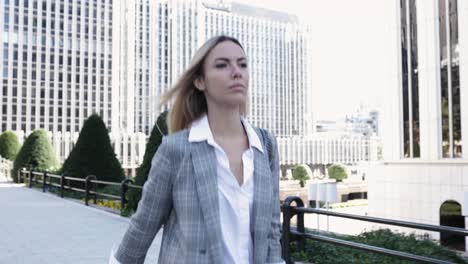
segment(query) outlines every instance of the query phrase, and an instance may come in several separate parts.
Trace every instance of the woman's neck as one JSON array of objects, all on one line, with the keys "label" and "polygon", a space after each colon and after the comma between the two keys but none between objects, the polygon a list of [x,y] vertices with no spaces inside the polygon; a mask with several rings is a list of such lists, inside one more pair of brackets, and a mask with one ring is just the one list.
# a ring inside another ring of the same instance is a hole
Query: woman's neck
[{"label": "woman's neck", "polygon": [[237,137],[244,134],[244,129],[241,122],[241,117],[238,109],[217,109],[213,111],[208,111],[207,115],[210,128],[215,138],[230,138]]}]

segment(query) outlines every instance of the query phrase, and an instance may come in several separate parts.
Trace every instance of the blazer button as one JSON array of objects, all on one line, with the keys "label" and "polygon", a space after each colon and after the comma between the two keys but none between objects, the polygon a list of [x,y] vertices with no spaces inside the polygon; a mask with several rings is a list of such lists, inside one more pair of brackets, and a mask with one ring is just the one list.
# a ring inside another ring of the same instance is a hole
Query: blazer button
[{"label": "blazer button", "polygon": [[206,251],[207,250],[203,249],[199,251],[199,253],[204,255],[205,253],[206,255]]}]

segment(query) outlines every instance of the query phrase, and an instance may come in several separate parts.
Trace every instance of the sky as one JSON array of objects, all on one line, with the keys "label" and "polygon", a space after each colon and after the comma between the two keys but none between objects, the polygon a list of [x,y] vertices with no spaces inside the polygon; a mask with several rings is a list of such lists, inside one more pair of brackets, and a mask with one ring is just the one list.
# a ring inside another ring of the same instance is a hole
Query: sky
[{"label": "sky", "polygon": [[312,25],[312,84],[313,94],[312,107],[315,120],[337,119],[353,113],[362,104],[378,110],[382,102],[382,94],[389,71],[386,63],[388,35],[387,16],[385,8],[381,1],[368,0],[239,0],[241,2],[295,14]]}]

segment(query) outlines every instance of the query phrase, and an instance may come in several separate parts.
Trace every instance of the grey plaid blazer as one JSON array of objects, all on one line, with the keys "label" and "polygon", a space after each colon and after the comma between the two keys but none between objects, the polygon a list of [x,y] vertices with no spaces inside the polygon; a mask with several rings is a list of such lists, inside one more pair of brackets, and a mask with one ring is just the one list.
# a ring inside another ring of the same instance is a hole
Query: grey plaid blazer
[{"label": "grey plaid blazer", "polygon": [[[216,164],[216,158],[214,150],[206,141],[198,142],[188,142],[189,129],[186,129],[165,137],[152,161],[152,165],[148,179],[144,185],[142,198],[139,203],[137,212],[132,216],[129,226],[114,256],[120,263],[125,264],[143,263],[148,249],[160,228],[164,224],[162,243],[159,256],[159,263],[167,264],[172,263],[221,263],[221,242],[222,236],[220,224],[217,183]],[[259,264],[281,262],[280,228],[279,177],[279,161],[276,140],[266,130],[255,128],[265,149],[264,153],[254,148],[254,191],[253,214],[251,221],[254,250],[254,262]]]}]

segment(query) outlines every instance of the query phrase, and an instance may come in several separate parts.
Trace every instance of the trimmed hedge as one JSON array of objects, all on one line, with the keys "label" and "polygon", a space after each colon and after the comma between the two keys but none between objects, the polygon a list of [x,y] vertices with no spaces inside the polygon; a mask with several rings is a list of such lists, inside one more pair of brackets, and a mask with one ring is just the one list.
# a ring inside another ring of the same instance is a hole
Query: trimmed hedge
[{"label": "trimmed hedge", "polygon": [[[147,143],[143,161],[141,165],[137,170],[137,174],[134,180],[136,185],[143,186],[147,179],[151,168],[151,162],[154,156],[162,141],[163,136],[168,134],[167,121],[166,123],[168,111],[165,111],[159,115],[155,124],[153,128],[149,139]],[[133,188],[130,188],[128,193],[129,201],[126,206],[126,211],[136,211],[137,209],[138,203],[141,198],[141,191]]]},{"label": "trimmed hedge", "polygon": [[[422,240],[420,237],[413,234],[408,235],[401,233],[395,233],[388,229],[380,229],[374,231],[364,232],[357,236],[344,236],[333,234],[331,235],[327,233],[326,236],[345,240],[409,253],[457,263],[468,263],[468,262],[449,249],[443,247],[431,240]],[[306,240],[304,251],[298,250],[296,242],[291,245],[293,260],[298,261],[310,262],[316,264],[326,264],[371,263],[387,264],[394,263],[414,263],[400,259],[379,254],[369,253],[364,251],[317,241],[310,240]]]},{"label": "trimmed hedge", "polygon": [[56,157],[55,152],[51,144],[48,136],[46,130],[36,130],[28,136],[18,154],[15,159],[13,168],[12,173],[13,181],[18,182],[17,176],[17,172],[22,168],[26,168],[28,169],[32,167],[35,171],[51,171],[56,170],[58,166],[58,162]]},{"label": "trimmed hedge", "polygon": [[309,180],[312,174],[312,172],[310,168],[307,164],[299,164],[294,167],[292,176],[294,177],[292,178],[299,181],[301,187],[304,187],[306,181]]},{"label": "trimmed hedge", "polygon": [[7,159],[11,161],[14,161],[20,149],[20,144],[16,135],[16,134],[11,131],[6,131],[0,135],[0,156]]},{"label": "trimmed hedge", "polygon": [[85,178],[89,175],[95,175],[98,180],[114,182],[121,182],[125,177],[124,172],[121,166],[112,147],[108,131],[101,117],[96,114],[92,114],[85,122],[81,130],[76,144],[67,158],[59,172],[59,174],[63,174],[79,178]]},{"label": "trimmed hedge", "polygon": [[328,172],[329,178],[334,179],[338,182],[339,182],[347,178],[348,176],[346,170],[344,166],[337,164],[333,164],[335,165],[331,165],[328,169]]}]

